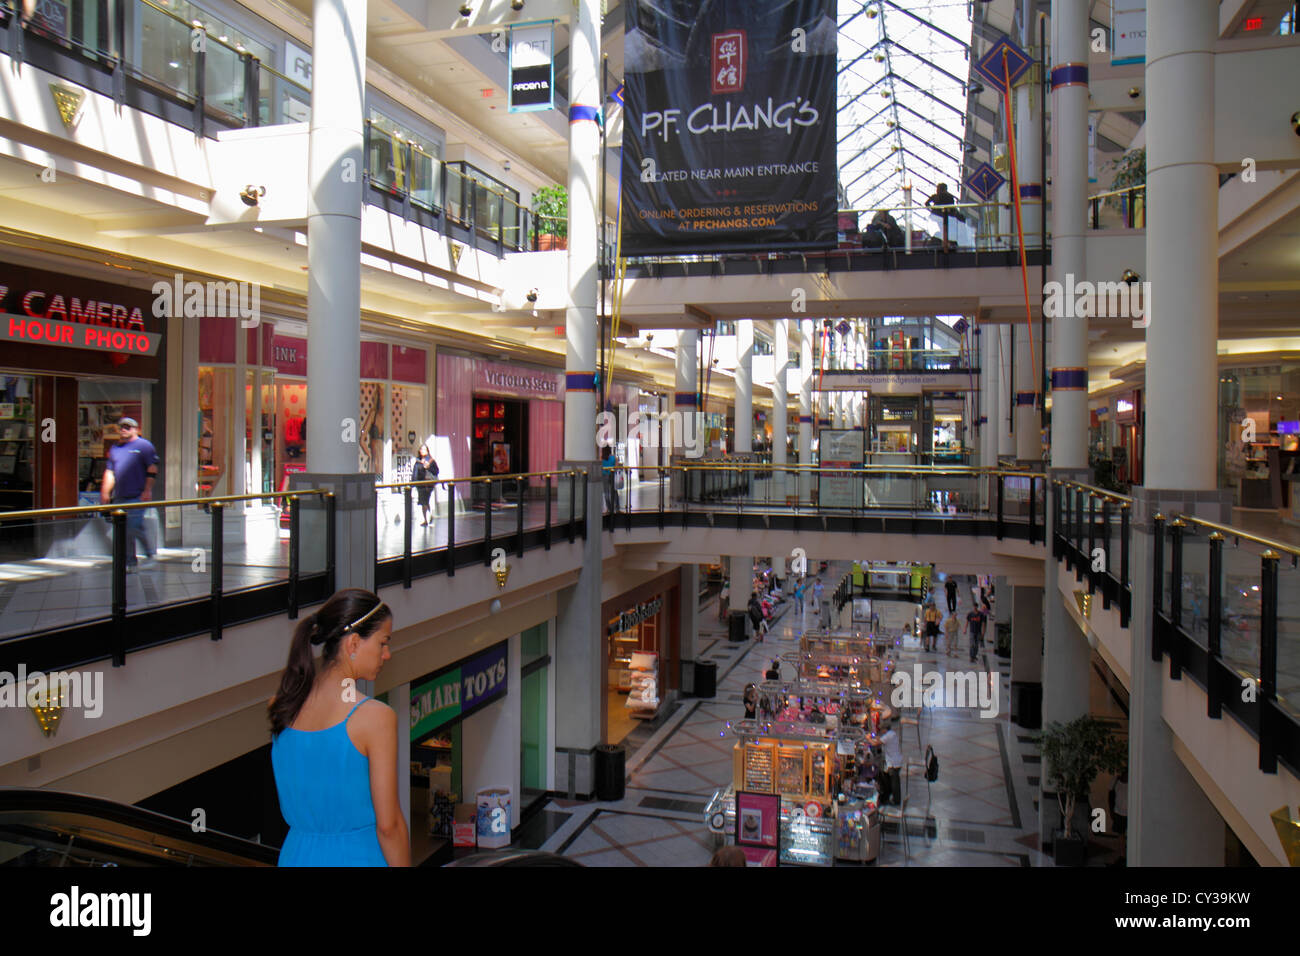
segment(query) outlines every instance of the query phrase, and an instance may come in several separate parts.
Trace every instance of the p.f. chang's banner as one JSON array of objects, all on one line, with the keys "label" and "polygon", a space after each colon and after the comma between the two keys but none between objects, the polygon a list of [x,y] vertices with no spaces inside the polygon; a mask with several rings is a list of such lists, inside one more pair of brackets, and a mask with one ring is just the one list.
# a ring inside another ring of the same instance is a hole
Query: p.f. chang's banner
[{"label": "p.f. chang's banner", "polygon": [[622,250],[625,255],[676,254],[717,251],[831,247],[836,242],[836,12],[834,0],[789,0],[780,4],[743,0],[627,0],[625,42],[625,87],[622,182]]}]

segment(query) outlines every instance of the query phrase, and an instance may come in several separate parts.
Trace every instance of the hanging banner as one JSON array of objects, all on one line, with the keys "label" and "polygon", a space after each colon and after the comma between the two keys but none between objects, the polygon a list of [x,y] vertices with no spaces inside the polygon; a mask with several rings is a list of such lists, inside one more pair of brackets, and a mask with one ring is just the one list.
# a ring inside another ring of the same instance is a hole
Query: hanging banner
[{"label": "hanging banner", "polygon": [[554,78],[553,43],[553,25],[547,24],[539,26],[514,27],[510,29],[508,107],[509,112],[522,112],[553,109]]},{"label": "hanging banner", "polygon": [[628,0],[626,6],[622,246],[624,255],[639,255],[834,247],[836,234],[836,7],[832,0],[794,0],[778,5],[736,0],[697,4]]},{"label": "hanging banner", "polygon": [[1111,65],[1145,63],[1146,19],[1146,0],[1113,0],[1112,5],[1111,36],[1112,48]]}]

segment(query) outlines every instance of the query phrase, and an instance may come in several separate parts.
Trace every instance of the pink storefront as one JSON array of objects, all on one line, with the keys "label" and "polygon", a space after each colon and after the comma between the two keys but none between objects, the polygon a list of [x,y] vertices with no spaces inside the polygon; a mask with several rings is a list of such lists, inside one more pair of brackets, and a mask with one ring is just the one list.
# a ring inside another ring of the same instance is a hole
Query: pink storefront
[{"label": "pink storefront", "polygon": [[560,370],[493,361],[489,359],[439,350],[437,356],[436,433],[448,446],[454,477],[553,471],[563,455],[564,401],[564,373]]}]

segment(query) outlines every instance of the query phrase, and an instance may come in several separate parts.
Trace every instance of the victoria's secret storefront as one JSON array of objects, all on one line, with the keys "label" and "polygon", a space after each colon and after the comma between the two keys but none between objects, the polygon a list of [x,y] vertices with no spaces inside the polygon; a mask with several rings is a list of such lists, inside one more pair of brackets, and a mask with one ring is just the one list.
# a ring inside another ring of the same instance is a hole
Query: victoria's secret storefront
[{"label": "victoria's secret storefront", "polygon": [[162,459],[165,396],[161,387],[165,367],[163,321],[152,314],[152,291],[2,263],[0,265],[0,341],[5,342],[0,364],[0,508],[7,510],[75,506],[81,491],[96,497],[108,451],[118,438],[117,421],[126,414],[140,421],[141,436],[155,443]]}]

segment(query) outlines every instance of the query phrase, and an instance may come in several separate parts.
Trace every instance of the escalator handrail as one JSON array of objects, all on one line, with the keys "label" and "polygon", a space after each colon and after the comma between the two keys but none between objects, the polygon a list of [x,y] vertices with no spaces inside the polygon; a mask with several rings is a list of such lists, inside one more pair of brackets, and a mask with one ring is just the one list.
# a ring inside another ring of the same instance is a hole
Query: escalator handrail
[{"label": "escalator handrail", "polygon": [[[240,858],[247,865],[275,865],[278,859],[278,848],[214,830],[195,832],[189,822],[138,807],[86,794],[40,788],[0,787],[0,824],[5,823],[7,817],[31,813],[77,816],[142,831],[161,839],[153,845],[202,858],[204,850]],[[57,825],[59,820],[50,820],[50,826]]]}]

